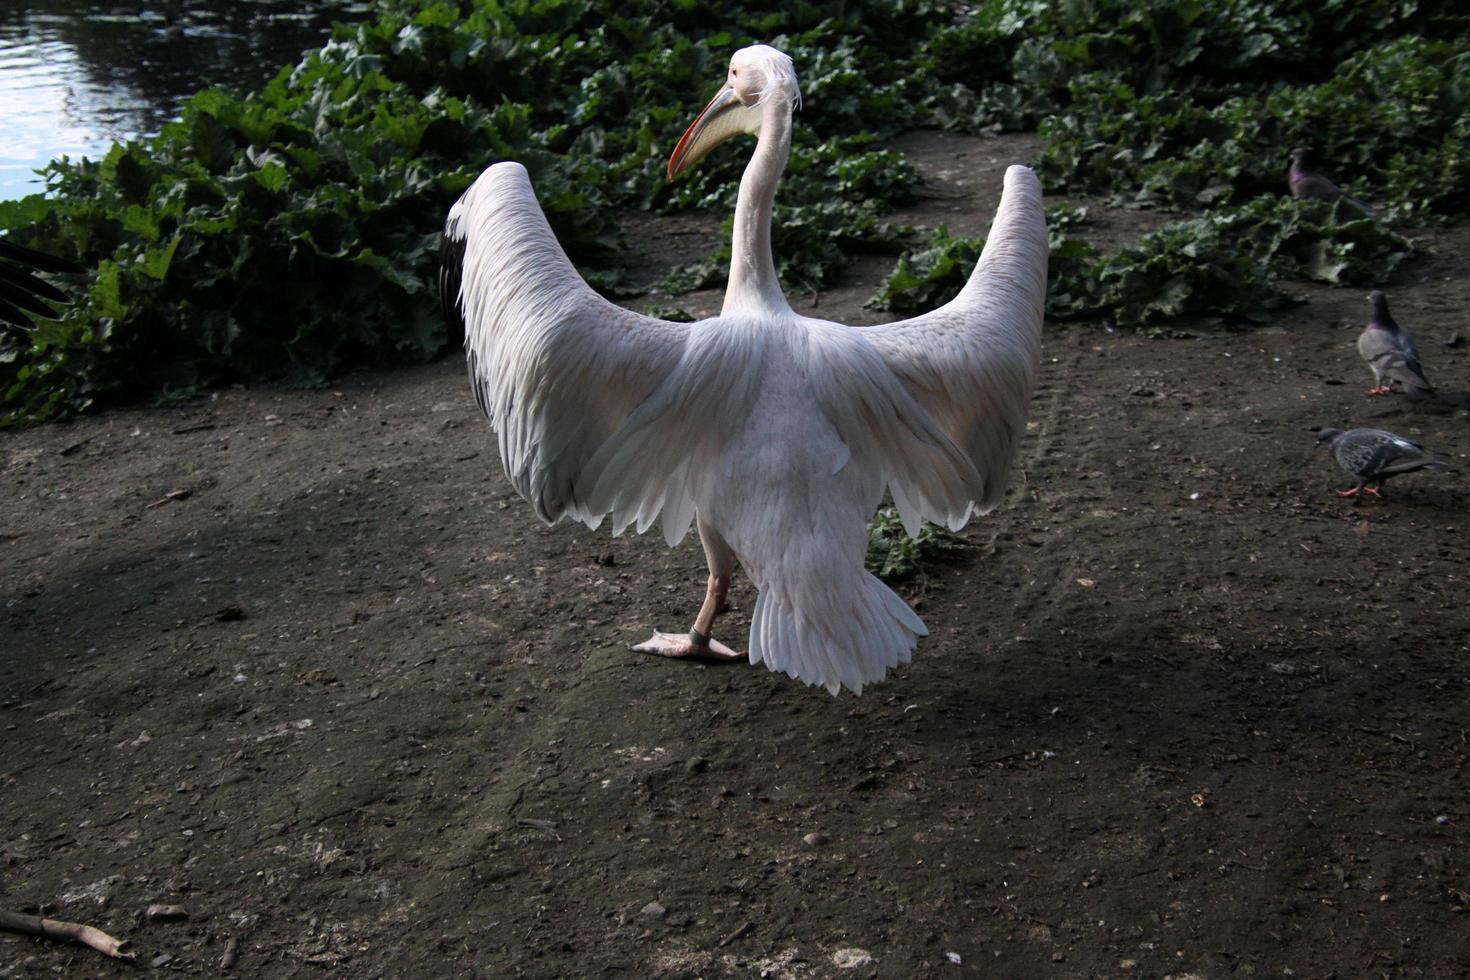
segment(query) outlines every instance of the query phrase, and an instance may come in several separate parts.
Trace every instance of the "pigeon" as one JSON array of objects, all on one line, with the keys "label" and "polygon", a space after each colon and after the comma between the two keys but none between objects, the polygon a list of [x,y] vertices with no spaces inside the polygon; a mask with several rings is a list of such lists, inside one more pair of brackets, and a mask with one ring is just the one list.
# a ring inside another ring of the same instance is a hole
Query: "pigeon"
[{"label": "pigeon", "polygon": [[1424,449],[1418,444],[1388,431],[1369,428],[1350,429],[1322,428],[1318,434],[1317,445],[1326,444],[1333,457],[1344,471],[1357,478],[1358,484],[1352,489],[1335,491],[1339,497],[1357,497],[1361,491],[1381,498],[1381,487],[1391,476],[1423,469],[1450,470],[1449,465]]},{"label": "pigeon", "polygon": [[1333,181],[1312,169],[1312,152],[1303,148],[1296,148],[1291,151],[1291,165],[1288,176],[1290,192],[1293,197],[1299,199],[1318,199],[1330,202],[1344,200],[1361,210],[1368,216],[1376,216],[1376,211],[1365,203],[1348,195]]},{"label": "pigeon", "polygon": [[32,328],[31,314],[53,319],[55,312],[48,302],[66,303],[70,301],[65,293],[37,276],[36,272],[80,274],[83,270],[70,262],[5,241],[0,239],[0,331],[7,327]]},{"label": "pigeon", "polygon": [[1408,332],[1397,325],[1389,310],[1385,294],[1380,290],[1373,290],[1368,297],[1373,309],[1370,320],[1357,339],[1358,352],[1372,369],[1377,385],[1366,392],[1372,396],[1387,394],[1394,390],[1394,383],[1402,385],[1404,391],[1410,398],[1435,397],[1435,391],[1426,379],[1414,341]]}]

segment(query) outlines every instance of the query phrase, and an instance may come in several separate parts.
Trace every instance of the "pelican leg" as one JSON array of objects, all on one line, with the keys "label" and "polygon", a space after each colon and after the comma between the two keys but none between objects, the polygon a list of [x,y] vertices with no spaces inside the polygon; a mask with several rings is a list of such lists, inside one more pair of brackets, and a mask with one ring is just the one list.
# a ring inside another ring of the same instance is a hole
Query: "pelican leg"
[{"label": "pelican leg", "polygon": [[746,659],[746,654],[737,652],[711,637],[711,631],[715,618],[727,608],[727,598],[735,563],[734,553],[716,531],[699,518],[697,524],[710,572],[705,599],[688,634],[673,634],[656,631],[650,639],[631,648],[636,651],[667,657],[722,661]]}]

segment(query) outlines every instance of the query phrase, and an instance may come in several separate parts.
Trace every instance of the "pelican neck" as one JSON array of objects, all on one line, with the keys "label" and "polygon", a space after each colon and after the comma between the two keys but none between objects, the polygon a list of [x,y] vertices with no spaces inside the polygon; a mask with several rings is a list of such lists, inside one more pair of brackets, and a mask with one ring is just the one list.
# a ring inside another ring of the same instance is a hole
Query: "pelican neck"
[{"label": "pelican neck", "polygon": [[776,188],[789,156],[792,131],[792,101],[784,96],[772,96],[763,105],[761,126],[756,148],[742,176],[735,213],[730,271],[723,312],[790,313],[791,309],[781,288],[774,264],[771,241],[771,220]]}]

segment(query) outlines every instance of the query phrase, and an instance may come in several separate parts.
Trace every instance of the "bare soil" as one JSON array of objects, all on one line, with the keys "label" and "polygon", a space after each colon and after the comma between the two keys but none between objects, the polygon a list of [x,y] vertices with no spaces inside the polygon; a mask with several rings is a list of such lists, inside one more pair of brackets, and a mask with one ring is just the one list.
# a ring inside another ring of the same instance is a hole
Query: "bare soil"
[{"label": "bare soil", "polygon": [[[686,629],[704,587],[699,546],[541,525],[508,485],[455,357],[418,369],[350,375],[326,392],[238,386],[182,406],[117,410],[0,437],[0,908],[91,922],[131,941],[146,969],[214,975],[233,936],[239,976],[990,977],[1459,977],[1470,975],[1467,473],[1410,475],[1359,506],[1331,494],[1350,483],[1314,446],[1314,426],[1380,425],[1466,461],[1470,421],[1455,405],[1364,396],[1371,380],[1352,345],[1368,309],[1361,290],[1300,286],[1305,301],[1269,328],[1192,323],[1188,338],[1146,339],[1097,324],[1050,324],[1028,437],[1006,506],[966,530],[967,553],[902,586],[933,630],[910,665],[859,697],[832,697],[761,669],[677,664],[628,652],[653,628]],[[1421,250],[1389,292],[1400,321],[1416,332],[1431,378],[1458,400],[1470,389],[1468,348],[1442,344],[1468,327],[1470,230],[1414,231]],[[961,138],[921,132],[901,141],[930,182],[906,220],[981,232],[994,210],[1004,164],[1035,156],[1035,137]],[[132,974],[80,947],[0,934],[0,977]],[[642,218],[629,226],[647,264],[685,262],[718,236],[718,221]],[[860,262],[843,290],[797,298],[803,310],[858,323],[885,263]],[[1166,217],[1091,203],[1101,240],[1122,242]],[[718,633],[741,643],[754,595],[742,581]],[[152,903],[184,905],[187,920],[148,919]],[[677,301],[697,315],[714,309],[715,292]]]}]

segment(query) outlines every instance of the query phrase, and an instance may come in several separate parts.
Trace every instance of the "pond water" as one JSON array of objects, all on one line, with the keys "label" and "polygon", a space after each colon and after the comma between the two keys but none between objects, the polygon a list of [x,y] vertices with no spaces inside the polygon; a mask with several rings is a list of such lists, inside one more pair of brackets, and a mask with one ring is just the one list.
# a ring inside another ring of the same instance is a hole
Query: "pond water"
[{"label": "pond water", "polygon": [[163,124],[176,117],[181,104],[199,88],[218,85],[244,91],[257,89],[283,65],[296,63],[304,50],[317,48],[329,38],[332,22],[362,20],[373,6],[364,0],[0,0],[0,200],[13,199],[44,189],[34,171],[60,155],[97,158],[105,154],[113,142],[155,135]]}]

